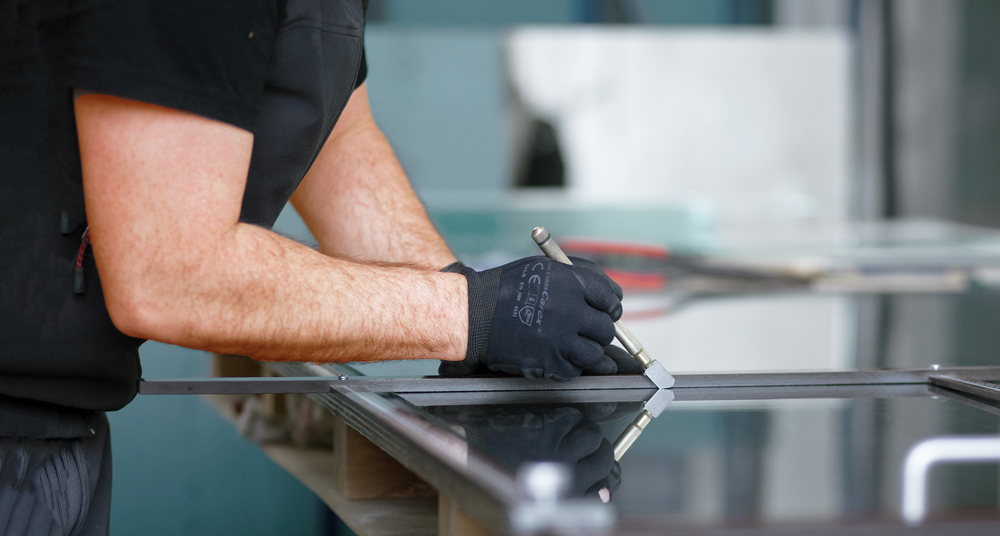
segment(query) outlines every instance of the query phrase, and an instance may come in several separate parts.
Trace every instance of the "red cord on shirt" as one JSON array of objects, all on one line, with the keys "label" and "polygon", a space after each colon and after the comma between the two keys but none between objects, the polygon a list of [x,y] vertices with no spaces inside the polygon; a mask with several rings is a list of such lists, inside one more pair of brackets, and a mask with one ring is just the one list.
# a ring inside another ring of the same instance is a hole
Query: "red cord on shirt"
[{"label": "red cord on shirt", "polygon": [[83,264],[84,258],[88,245],[90,245],[89,227],[87,227],[84,232],[82,236],[81,243],[76,260],[75,268],[83,268]]},{"label": "red cord on shirt", "polygon": [[75,293],[80,294],[84,293],[85,289],[85,281],[83,264],[87,246],[90,245],[89,225],[85,230],[82,236],[81,243],[76,260],[74,272],[74,278],[73,289]]}]

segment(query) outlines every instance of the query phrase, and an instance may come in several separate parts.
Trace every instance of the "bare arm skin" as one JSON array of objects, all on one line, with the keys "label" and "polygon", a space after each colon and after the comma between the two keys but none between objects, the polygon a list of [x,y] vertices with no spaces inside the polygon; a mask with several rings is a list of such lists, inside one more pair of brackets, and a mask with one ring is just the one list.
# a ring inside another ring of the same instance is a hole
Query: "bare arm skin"
[{"label": "bare arm skin", "polygon": [[319,243],[323,253],[363,260],[404,263],[431,269],[441,269],[456,260],[433,227],[397,161],[386,139],[372,118],[365,85],[356,89],[317,159],[291,199],[293,205]]},{"label": "bare arm skin", "polygon": [[238,221],[253,139],[252,134],[230,125],[167,108],[91,93],[75,100],[88,222],[108,309],[116,326],[128,335],[199,349],[276,360],[329,361],[428,358],[455,360],[464,359],[467,334],[467,289],[464,276],[404,267],[373,266],[326,256],[269,231]]}]

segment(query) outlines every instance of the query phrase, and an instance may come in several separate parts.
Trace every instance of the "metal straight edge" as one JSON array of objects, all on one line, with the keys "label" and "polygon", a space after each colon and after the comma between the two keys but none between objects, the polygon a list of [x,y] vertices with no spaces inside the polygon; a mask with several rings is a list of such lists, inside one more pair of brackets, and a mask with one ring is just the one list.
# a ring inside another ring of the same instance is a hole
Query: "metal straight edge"
[{"label": "metal straight edge", "polygon": [[[328,391],[332,386],[364,388],[374,392],[424,393],[510,391],[543,391],[621,389],[649,389],[655,387],[649,379],[641,375],[585,376],[566,382],[559,382],[512,377],[414,378],[371,378],[339,380],[335,377],[311,376],[313,370],[295,367],[295,373],[303,377],[200,378],[139,380],[138,390],[140,394],[240,394],[263,393],[318,393]],[[971,380],[1000,380],[1000,367],[941,367],[936,370],[920,369],[764,373],[688,374],[674,375],[675,381],[674,390],[714,388],[904,384],[928,383],[930,376],[951,376]]]},{"label": "metal straight edge", "polygon": [[311,376],[304,377],[245,377],[160,379],[152,380],[139,379],[138,393],[145,395],[184,394],[254,394],[277,393],[322,393],[329,392],[331,384],[335,379]]},{"label": "metal straight edge", "polygon": [[675,402],[749,400],[813,399],[924,397],[932,395],[926,383],[905,383],[900,384],[836,385],[806,385],[751,387],[725,387],[715,388],[711,387],[692,389],[673,390]]},{"label": "metal straight edge", "polygon": [[936,375],[929,376],[929,382],[934,385],[960,392],[964,394],[986,399],[996,402],[1000,402],[1000,386],[985,383],[969,379]]},{"label": "metal straight edge", "polygon": [[972,396],[966,393],[952,390],[934,385],[930,385],[926,387],[932,396],[938,396],[950,399],[973,408],[1000,416],[1000,408],[993,402],[984,400],[978,397]]},{"label": "metal straight edge", "polygon": [[1000,367],[988,366],[984,367],[947,367],[912,369],[783,372],[777,373],[732,373],[710,374],[675,374],[676,383],[674,389],[741,387],[821,386],[851,385],[910,384],[928,383],[930,376],[946,375],[975,380],[1000,380]]},{"label": "metal straight edge", "polygon": [[[273,393],[312,393],[327,392],[332,386],[345,387],[360,387],[375,392],[416,393],[524,391],[555,391],[641,389],[647,390],[656,387],[643,375],[597,376],[584,376],[569,382],[527,379],[520,377],[477,377],[455,378],[428,377],[422,378],[369,378],[340,380],[336,377],[305,376],[218,378],[140,379],[138,389],[140,394],[250,394]],[[293,374],[311,374],[310,370],[297,369]]]},{"label": "metal straight edge", "polygon": [[[674,402],[745,400],[869,398],[894,397],[925,397],[933,394],[926,384],[876,384],[870,385],[792,386],[703,388],[678,390],[663,390],[664,393],[672,393]],[[474,405],[533,404],[569,404],[614,402],[619,403],[647,403],[661,390],[649,389],[594,390],[550,391],[498,391],[476,392],[398,393],[399,397],[411,404],[418,407]]]},{"label": "metal straight edge", "polygon": [[651,389],[589,390],[526,391],[449,392],[439,393],[397,393],[400,398],[415,406],[422,407],[472,405],[536,404],[563,404],[608,403],[633,403],[640,404],[646,401],[659,390]]}]

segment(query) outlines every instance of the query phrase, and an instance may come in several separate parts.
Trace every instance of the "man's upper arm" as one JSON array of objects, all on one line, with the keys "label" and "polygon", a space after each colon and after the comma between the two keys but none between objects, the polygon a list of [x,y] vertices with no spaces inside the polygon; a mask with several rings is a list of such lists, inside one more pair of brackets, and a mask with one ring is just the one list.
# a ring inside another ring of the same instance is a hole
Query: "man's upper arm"
[{"label": "man's upper arm", "polygon": [[171,294],[188,268],[205,260],[206,249],[236,228],[254,139],[251,133],[231,125],[173,109],[100,94],[86,94],[76,100],[76,113],[88,223],[107,304],[115,322],[127,324],[141,302]]},{"label": "man's upper arm", "polygon": [[330,139],[334,140],[355,128],[362,127],[372,127],[377,128],[371,113],[370,104],[367,92],[366,84],[363,83],[354,90],[350,98],[344,108],[330,135]]},{"label": "man's upper arm", "polygon": [[454,262],[455,258],[429,220],[421,203],[414,193],[388,142],[372,118],[365,85],[361,85],[354,92],[322,150],[290,200],[326,254],[365,260],[403,263],[438,270]]}]

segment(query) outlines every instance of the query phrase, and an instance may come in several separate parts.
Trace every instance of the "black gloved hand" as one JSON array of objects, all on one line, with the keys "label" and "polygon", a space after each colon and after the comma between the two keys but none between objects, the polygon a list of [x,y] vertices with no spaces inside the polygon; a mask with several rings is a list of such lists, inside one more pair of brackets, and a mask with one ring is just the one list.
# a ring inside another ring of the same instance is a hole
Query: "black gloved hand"
[{"label": "black gloved hand", "polygon": [[466,360],[459,362],[442,362],[438,372],[442,375],[464,375],[487,370],[522,375],[527,378],[548,378],[563,381],[579,376],[583,370],[604,374],[614,374],[618,369],[614,360],[605,355],[604,347],[614,339],[614,321],[621,317],[622,290],[597,265],[584,259],[572,258],[574,265],[566,265],[539,256],[521,259],[500,267],[480,272],[467,268],[462,273],[467,277],[469,300],[469,333]]}]

